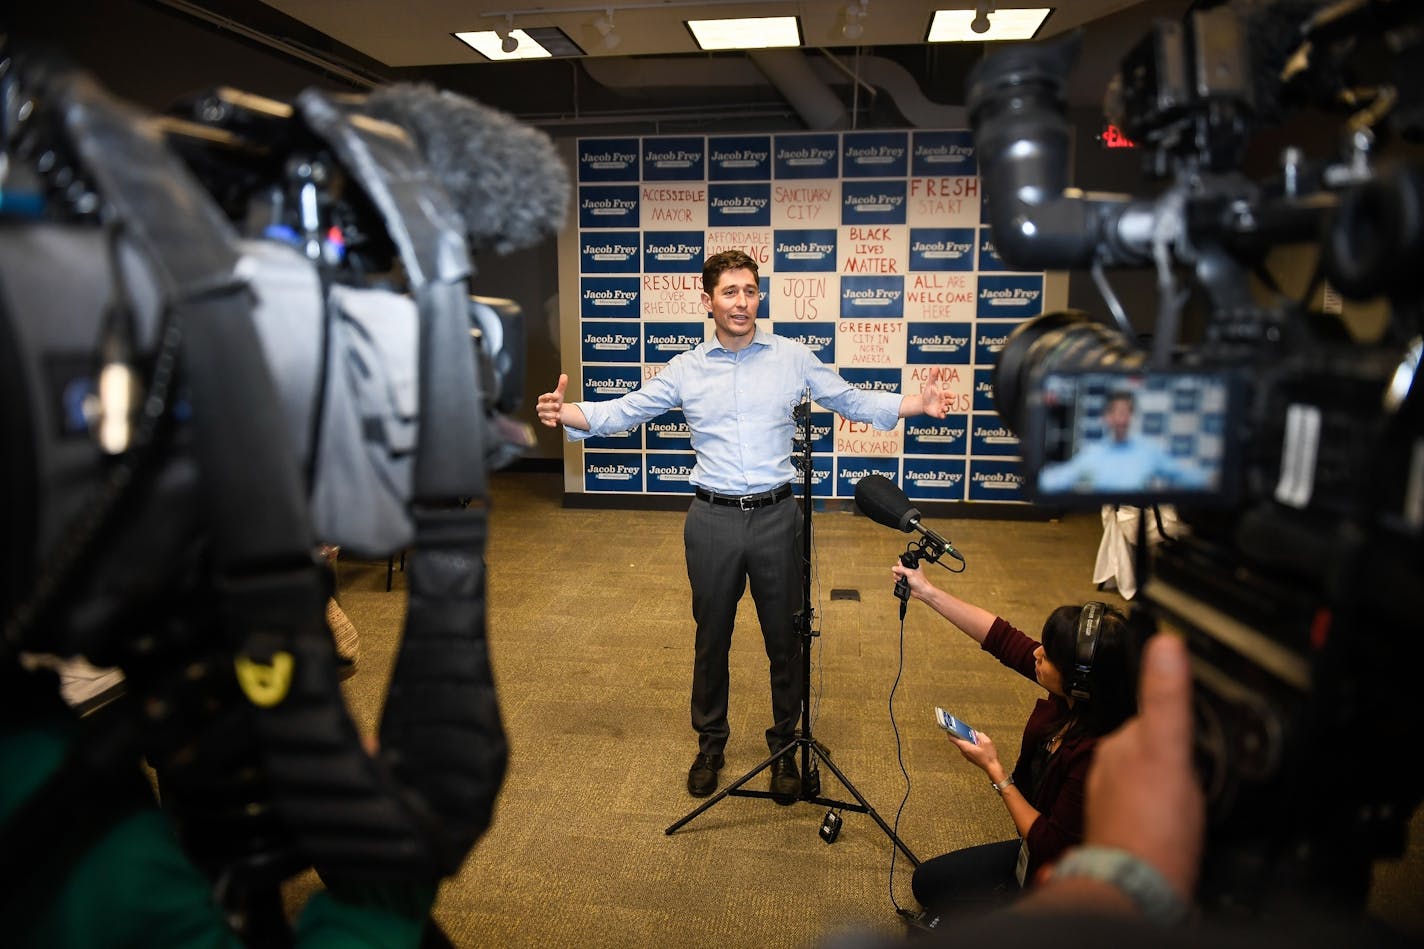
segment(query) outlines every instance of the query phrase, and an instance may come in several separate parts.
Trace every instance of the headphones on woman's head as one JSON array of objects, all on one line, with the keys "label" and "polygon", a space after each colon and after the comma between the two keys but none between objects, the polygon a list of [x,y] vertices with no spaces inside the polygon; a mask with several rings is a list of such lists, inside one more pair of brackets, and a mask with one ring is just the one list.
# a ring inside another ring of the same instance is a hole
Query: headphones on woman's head
[{"label": "headphones on woman's head", "polygon": [[1092,698],[1091,679],[1092,668],[1099,640],[1102,620],[1108,608],[1106,604],[1099,601],[1088,601],[1082,607],[1078,620],[1075,641],[1075,661],[1072,679],[1068,691],[1073,698],[1086,701]]}]

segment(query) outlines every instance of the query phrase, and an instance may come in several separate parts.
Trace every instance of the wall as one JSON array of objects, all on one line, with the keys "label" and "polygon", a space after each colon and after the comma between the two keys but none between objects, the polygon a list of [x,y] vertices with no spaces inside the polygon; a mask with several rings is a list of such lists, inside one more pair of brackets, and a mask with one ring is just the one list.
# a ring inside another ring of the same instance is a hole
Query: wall
[{"label": "wall", "polygon": [[[604,400],[634,390],[676,355],[701,343],[712,332],[699,299],[704,257],[731,247],[749,252],[761,265],[761,329],[800,341],[855,386],[898,393],[916,392],[933,371],[942,373],[953,403],[944,421],[914,417],[883,433],[814,407],[814,495],[849,499],[859,478],[875,472],[902,484],[911,498],[938,501],[1020,502],[1016,441],[993,411],[990,376],[1001,342],[1021,319],[1062,305],[1063,281],[1015,271],[995,254],[984,223],[972,137],[967,130],[896,130],[693,136],[595,137],[578,141],[578,248],[570,248],[567,229],[561,243],[563,297],[578,293],[580,374],[571,373],[570,399]],[[629,432],[568,445],[565,490],[575,494],[689,494],[693,462],[686,423],[677,409]]]}]

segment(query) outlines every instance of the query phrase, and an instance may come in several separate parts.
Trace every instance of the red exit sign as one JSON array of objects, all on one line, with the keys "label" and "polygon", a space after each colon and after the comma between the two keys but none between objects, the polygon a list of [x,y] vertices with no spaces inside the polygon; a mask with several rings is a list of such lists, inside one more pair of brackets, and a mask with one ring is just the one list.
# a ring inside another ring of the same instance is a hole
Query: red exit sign
[{"label": "red exit sign", "polygon": [[1112,124],[1108,124],[1099,136],[1100,140],[1105,148],[1111,149],[1124,148],[1136,148],[1136,143],[1131,140],[1118,128]]}]

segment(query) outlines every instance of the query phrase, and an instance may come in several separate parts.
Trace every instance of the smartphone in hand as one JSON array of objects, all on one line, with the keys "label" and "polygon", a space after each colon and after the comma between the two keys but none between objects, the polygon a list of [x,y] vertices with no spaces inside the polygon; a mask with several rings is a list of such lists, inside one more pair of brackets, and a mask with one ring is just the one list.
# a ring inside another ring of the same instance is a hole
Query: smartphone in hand
[{"label": "smartphone in hand", "polygon": [[974,729],[952,715],[942,708],[935,707],[935,718],[938,725],[957,738],[977,744],[977,739]]}]

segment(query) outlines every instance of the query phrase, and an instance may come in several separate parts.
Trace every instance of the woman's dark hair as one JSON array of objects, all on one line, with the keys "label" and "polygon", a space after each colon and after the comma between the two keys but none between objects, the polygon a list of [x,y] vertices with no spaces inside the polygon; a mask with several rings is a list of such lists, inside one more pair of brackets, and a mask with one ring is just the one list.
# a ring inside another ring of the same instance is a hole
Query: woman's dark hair
[{"label": "woman's dark hair", "polygon": [[[1129,659],[1129,633],[1125,615],[1117,608],[1107,607],[1101,621],[1098,642],[1090,674],[1090,700],[1074,700],[1071,733],[1101,736],[1115,729],[1135,713],[1137,683]],[[1066,685],[1072,681],[1076,664],[1076,641],[1081,605],[1064,605],[1055,609],[1045,621],[1041,640],[1047,658],[1060,672]]]}]

